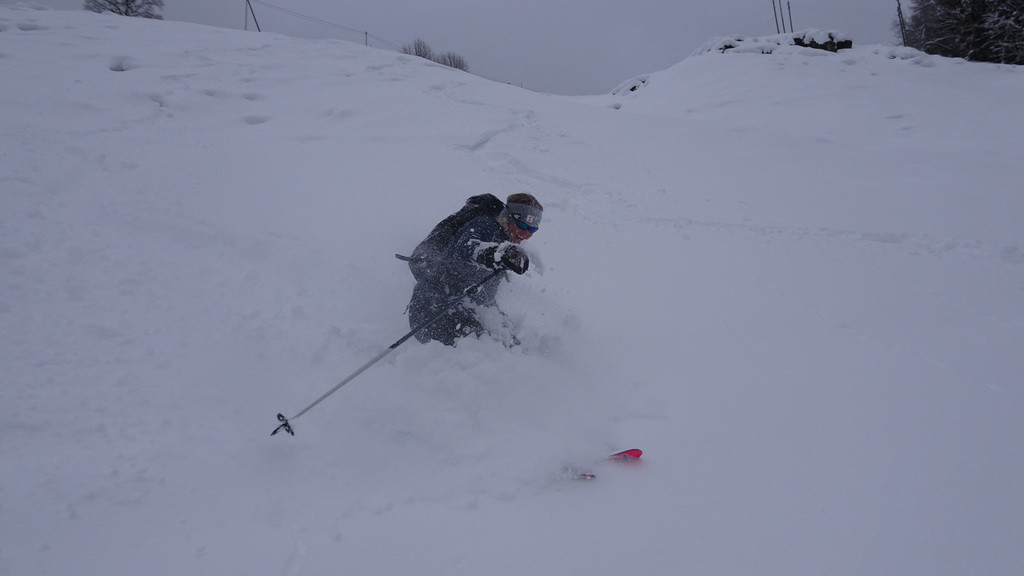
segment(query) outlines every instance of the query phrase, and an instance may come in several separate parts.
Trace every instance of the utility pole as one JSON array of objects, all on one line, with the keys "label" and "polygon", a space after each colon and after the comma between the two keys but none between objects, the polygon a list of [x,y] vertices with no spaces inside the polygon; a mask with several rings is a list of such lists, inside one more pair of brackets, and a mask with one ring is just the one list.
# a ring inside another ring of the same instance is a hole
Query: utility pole
[{"label": "utility pole", "polygon": [[249,14],[251,13],[255,25],[258,32],[261,32],[261,30],[257,20],[254,12],[252,8],[250,0],[246,0],[246,9],[245,30],[247,30],[248,18]]},{"label": "utility pole", "polygon": [[905,46],[907,46],[906,24],[904,17],[900,0],[897,0],[897,5],[898,19],[900,27],[903,44]]},{"label": "utility pole", "polygon": [[775,19],[777,34],[781,33],[779,29],[779,15],[776,7],[776,3],[775,0],[772,0],[773,6],[773,14],[775,18]]},{"label": "utility pole", "polygon": [[794,31],[790,2],[787,0],[787,9],[789,13],[790,28],[790,32],[793,33]]}]

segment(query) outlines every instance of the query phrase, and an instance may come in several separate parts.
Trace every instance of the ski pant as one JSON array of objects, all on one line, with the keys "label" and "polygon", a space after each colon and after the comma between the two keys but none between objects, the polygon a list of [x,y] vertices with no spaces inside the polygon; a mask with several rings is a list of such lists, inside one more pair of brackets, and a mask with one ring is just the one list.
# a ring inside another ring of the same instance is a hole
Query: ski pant
[{"label": "ski pant", "polygon": [[[454,306],[443,315],[415,334],[416,339],[423,343],[435,340],[449,346],[454,346],[457,339],[470,335],[480,336],[485,330],[477,318],[474,310],[461,302]],[[443,294],[439,294],[418,283],[414,289],[412,298],[408,307],[410,328],[414,328],[434,315],[450,302]]]}]

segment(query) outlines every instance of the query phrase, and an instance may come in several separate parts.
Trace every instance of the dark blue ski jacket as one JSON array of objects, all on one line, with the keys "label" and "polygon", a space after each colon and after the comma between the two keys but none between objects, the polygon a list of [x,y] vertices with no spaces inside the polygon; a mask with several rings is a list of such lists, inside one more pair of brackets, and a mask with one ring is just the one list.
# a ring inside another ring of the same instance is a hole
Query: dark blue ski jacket
[{"label": "dark blue ski jacket", "polygon": [[[454,242],[432,262],[414,288],[409,307],[410,326],[414,327],[434,314],[467,288],[492,274],[494,270],[476,262],[479,250],[512,240],[495,217],[479,216],[463,226],[457,233]],[[458,338],[473,333],[480,334],[483,330],[473,309],[478,306],[496,306],[495,297],[501,281],[508,274],[499,274],[484,284],[474,295],[466,297],[463,303],[454,307],[443,317],[416,335],[422,343],[434,339],[450,345]]]}]

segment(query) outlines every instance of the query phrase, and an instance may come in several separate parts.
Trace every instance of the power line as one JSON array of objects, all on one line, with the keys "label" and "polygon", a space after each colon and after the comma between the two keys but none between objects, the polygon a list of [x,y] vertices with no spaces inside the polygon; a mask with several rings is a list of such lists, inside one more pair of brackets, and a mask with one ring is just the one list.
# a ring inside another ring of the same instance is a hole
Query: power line
[{"label": "power line", "polygon": [[401,51],[401,47],[375,35],[365,31],[356,29],[318,18],[310,16],[260,0],[247,0],[254,3],[273,9],[277,10],[295,17],[320,24],[329,27],[349,32],[363,35],[367,42],[371,38],[380,43],[397,51]]},{"label": "power line", "polygon": [[[246,0],[248,8],[246,15],[252,14],[254,22],[256,18],[252,8],[251,3],[255,3],[299,18],[333,28],[353,33],[362,34],[366,40],[366,45],[369,46],[369,40],[372,39],[378,43],[399,52],[404,52],[404,48],[397,45],[387,40],[366,31],[359,30],[315,17],[310,16],[272,4],[263,0]],[[494,81],[509,84],[513,84],[510,82],[500,81],[487,78],[478,74],[474,75]],[[259,29],[258,22],[256,27]]]}]

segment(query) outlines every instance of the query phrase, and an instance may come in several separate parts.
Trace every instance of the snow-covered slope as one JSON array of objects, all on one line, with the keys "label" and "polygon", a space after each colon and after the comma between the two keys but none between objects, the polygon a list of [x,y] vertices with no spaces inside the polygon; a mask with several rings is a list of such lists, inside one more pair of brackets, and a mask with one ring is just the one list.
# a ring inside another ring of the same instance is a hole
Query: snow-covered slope
[{"label": "snow-covered slope", "polygon": [[[878,45],[829,54],[803,49],[694,55],[671,69],[646,75],[636,91],[576,98],[534,94],[405,56],[353,45],[75,12],[39,11],[20,5],[0,10],[0,574],[829,574],[1012,575],[1024,570],[1024,434],[1018,420],[1024,409],[1024,269],[1021,68],[964,63]],[[467,340],[454,349],[410,342],[295,422],[296,437],[270,436],[277,411],[292,415],[404,334],[412,277],[393,253],[407,253],[435,223],[473,194],[532,192],[546,205],[544,227],[527,245],[535,266],[503,287],[501,305],[517,321],[525,346],[509,351],[496,342]],[[601,454],[636,446],[646,450],[641,466],[621,467],[600,463]],[[560,471],[566,465],[594,467],[597,481],[571,481]]]}]

